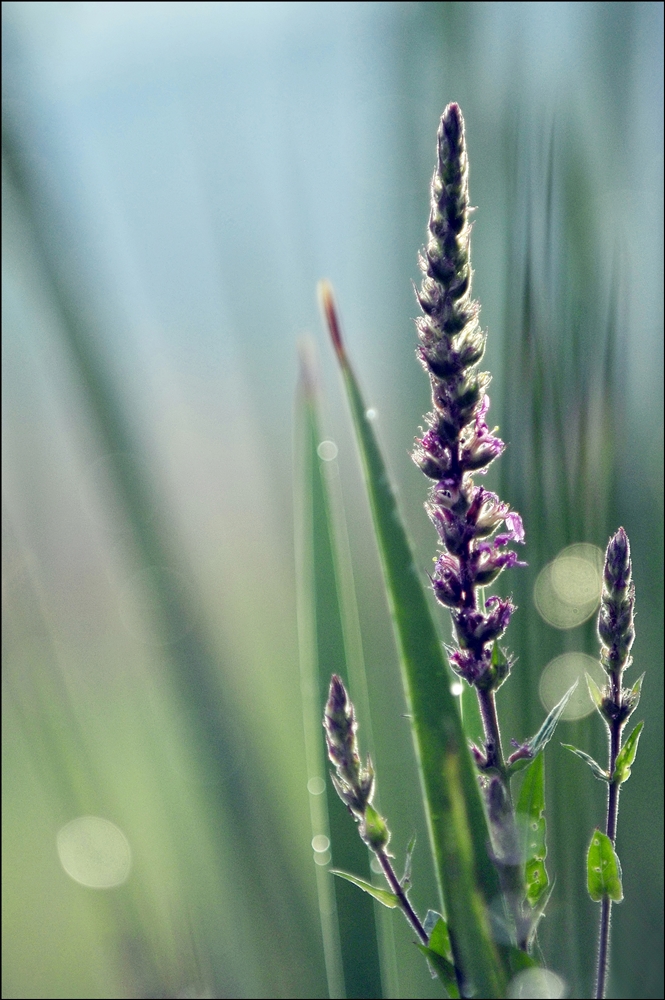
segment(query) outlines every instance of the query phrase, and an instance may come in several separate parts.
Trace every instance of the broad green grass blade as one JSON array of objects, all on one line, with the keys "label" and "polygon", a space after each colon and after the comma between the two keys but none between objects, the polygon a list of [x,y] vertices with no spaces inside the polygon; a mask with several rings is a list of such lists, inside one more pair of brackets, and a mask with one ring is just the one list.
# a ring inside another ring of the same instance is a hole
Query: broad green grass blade
[{"label": "broad green grass blade", "polygon": [[[368,851],[358,836],[358,830],[329,782],[325,758],[322,713],[331,672],[339,673],[354,691],[364,685],[361,657],[349,655],[354,599],[352,583],[344,582],[338,559],[339,542],[330,479],[334,469],[329,453],[320,448],[322,438],[313,365],[304,348],[301,355],[301,379],[298,396],[296,456],[298,469],[294,500],[298,514],[298,607],[304,723],[309,784],[313,837],[328,838],[335,865],[355,873],[363,884],[371,882]],[[325,851],[315,854],[321,921],[330,997],[382,998],[382,975],[373,902],[349,886],[332,879],[325,861]],[[323,780],[324,786],[319,795],[316,783]],[[356,659],[353,670],[350,660]]]},{"label": "broad green grass blade", "polygon": [[343,375],[364,471],[383,569],[390,609],[402,666],[402,675],[423,787],[425,807],[439,885],[444,898],[455,958],[465,978],[473,983],[477,996],[493,997],[503,996],[506,976],[491,935],[487,907],[499,894],[498,880],[487,850],[489,835],[475,773],[451,685],[452,680],[386,470],[361,393],[342,344],[341,334],[330,286],[322,282],[321,293],[323,307]]}]

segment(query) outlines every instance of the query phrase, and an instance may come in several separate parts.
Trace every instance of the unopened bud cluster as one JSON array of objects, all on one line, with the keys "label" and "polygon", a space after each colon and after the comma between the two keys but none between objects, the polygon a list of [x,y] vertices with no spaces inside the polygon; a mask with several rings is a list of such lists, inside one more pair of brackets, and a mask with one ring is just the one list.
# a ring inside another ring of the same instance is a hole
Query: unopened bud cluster
[{"label": "unopened bud cluster", "polygon": [[[491,376],[476,369],[485,349],[486,334],[479,328],[479,304],[471,299],[470,236],[467,157],[463,117],[457,104],[452,103],[443,112],[438,134],[438,162],[432,181],[428,244],[419,262],[425,277],[417,296],[424,315],[417,320],[420,359],[431,380],[433,411],[425,417],[429,426],[415,447],[414,461],[434,483],[426,507],[443,547],[430,580],[438,601],[451,610],[459,648],[450,653],[452,667],[470,683],[480,687],[497,687],[508,673],[492,671],[492,645],[503,635],[514,609],[512,601],[493,596],[478,608],[477,589],[493,583],[504,568],[519,565],[516,553],[506,547],[511,541],[524,542],[522,518],[491,492],[473,483],[472,473],[483,473],[504,450],[504,443],[487,427],[486,416],[490,402],[486,392]],[[491,538],[502,523],[507,530]]]},{"label": "unopened bud cluster", "polygon": [[598,632],[601,644],[601,664],[607,675],[609,683],[603,691],[601,713],[608,722],[624,723],[636,706],[639,695],[639,683],[632,689],[622,689],[621,680],[622,672],[632,664],[630,652],[635,637],[634,622],[635,588],[633,582],[629,539],[621,526],[607,545],[603,576],[603,585],[598,622]]},{"label": "unopened bud cluster", "polygon": [[328,698],[323,721],[329,758],[335,767],[336,773],[331,775],[334,786],[339,796],[359,823],[359,834],[367,845],[376,851],[386,847],[391,836],[383,819],[371,804],[374,791],[374,772],[371,760],[368,754],[365,766],[361,764],[357,740],[357,724],[354,707],[339,676],[333,675],[331,679]]}]

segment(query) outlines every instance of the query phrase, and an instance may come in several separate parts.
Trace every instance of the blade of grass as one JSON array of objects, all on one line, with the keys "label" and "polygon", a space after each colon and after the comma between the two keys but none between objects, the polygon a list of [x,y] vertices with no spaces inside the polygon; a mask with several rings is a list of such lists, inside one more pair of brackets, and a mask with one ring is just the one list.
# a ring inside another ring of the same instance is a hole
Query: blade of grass
[{"label": "blade of grass", "polygon": [[498,878],[488,854],[489,835],[474,768],[467,745],[451,684],[452,680],[389,479],[358,383],[346,355],[330,286],[322,282],[320,289],[323,307],[342,372],[364,470],[395,633],[400,654],[403,680],[423,789],[426,814],[439,886],[446,906],[456,964],[466,983],[472,983],[477,995],[492,997],[504,995],[506,975],[491,935],[488,908],[499,895]]}]

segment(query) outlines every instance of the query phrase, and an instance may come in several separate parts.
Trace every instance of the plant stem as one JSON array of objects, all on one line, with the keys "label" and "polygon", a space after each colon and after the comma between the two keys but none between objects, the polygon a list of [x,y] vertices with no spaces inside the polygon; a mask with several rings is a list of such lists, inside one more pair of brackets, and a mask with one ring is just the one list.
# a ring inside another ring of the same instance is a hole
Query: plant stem
[{"label": "plant stem", "polygon": [[476,688],[484,730],[487,768],[497,772],[505,793],[505,808],[494,823],[490,810],[490,824],[495,840],[495,862],[505,900],[514,921],[517,947],[526,952],[529,932],[529,922],[525,920],[522,908],[522,899],[524,892],[524,874],[512,796],[503,753],[497,712],[495,691]]},{"label": "plant stem", "polygon": [[495,769],[500,773],[510,797],[510,793],[505,778],[506,770],[502,747],[494,690],[484,690],[476,688],[481,716],[485,735],[485,747],[487,755],[487,768]]},{"label": "plant stem", "polygon": [[[609,964],[610,930],[612,901],[607,895],[602,898],[601,906],[596,993],[596,1000],[602,1000],[605,996],[607,975]],[[619,781],[611,778],[608,788],[606,834],[615,847],[620,785]],[[609,772],[610,776],[614,775],[618,755],[620,751],[623,722],[614,722],[609,726],[610,734]],[[620,704],[621,692],[621,677],[612,675],[613,688],[618,687],[613,693],[616,702]]]},{"label": "plant stem", "polygon": [[399,900],[399,905],[408,920],[418,935],[422,943],[426,946],[428,945],[428,937],[421,922],[410,903],[398,879],[387,855],[383,849],[378,849],[375,853],[380,863],[385,876],[392,890]]}]

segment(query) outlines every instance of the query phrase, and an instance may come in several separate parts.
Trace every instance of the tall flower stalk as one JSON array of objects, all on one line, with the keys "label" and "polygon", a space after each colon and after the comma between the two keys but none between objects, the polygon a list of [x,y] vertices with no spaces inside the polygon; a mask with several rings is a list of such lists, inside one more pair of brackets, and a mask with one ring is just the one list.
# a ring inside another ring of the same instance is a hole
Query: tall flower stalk
[{"label": "tall flower stalk", "polygon": [[417,322],[419,341],[418,356],[431,381],[433,410],[426,416],[427,430],[417,441],[413,459],[433,482],[426,508],[442,543],[431,580],[436,599],[451,612],[457,646],[448,651],[451,666],[477,693],[484,730],[484,746],[473,748],[476,763],[483,774],[495,855],[505,889],[512,900],[518,942],[525,946],[527,931],[520,914],[522,880],[517,833],[494,696],[511,671],[511,657],[498,646],[515,608],[510,600],[494,596],[483,599],[483,588],[495,581],[504,568],[521,565],[515,551],[506,547],[512,542],[525,542],[521,517],[495,494],[474,482],[474,474],[483,474],[504,449],[504,444],[487,425],[489,373],[477,371],[485,349],[486,335],[480,328],[478,303],[472,299],[471,282],[468,170],[464,123],[459,106],[453,103],[446,107],[438,131],[438,160],[432,182],[428,243],[419,263],[425,277],[417,297],[424,314]]}]

